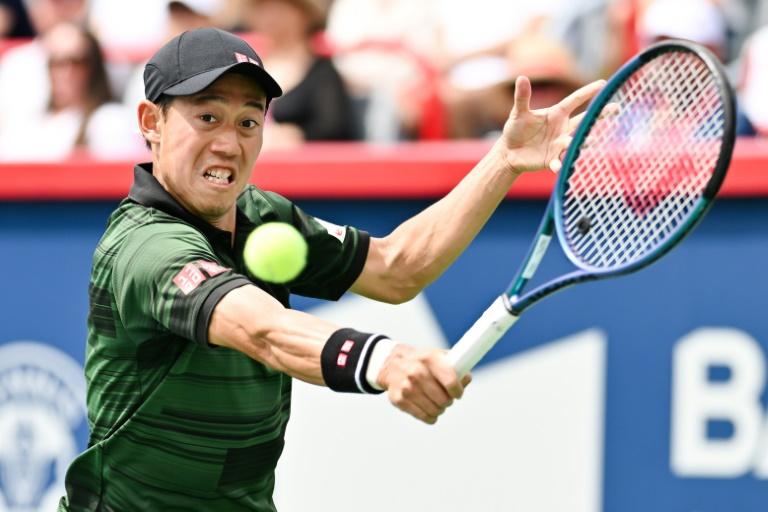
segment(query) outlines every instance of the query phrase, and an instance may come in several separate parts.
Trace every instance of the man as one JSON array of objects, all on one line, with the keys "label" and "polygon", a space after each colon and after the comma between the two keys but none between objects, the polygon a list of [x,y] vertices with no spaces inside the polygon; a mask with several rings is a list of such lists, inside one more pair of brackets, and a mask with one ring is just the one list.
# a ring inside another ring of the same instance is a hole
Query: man
[{"label": "man", "polygon": [[[517,103],[503,135],[490,152],[451,193],[380,240],[351,227],[337,229],[311,217],[285,199],[247,184],[262,144],[262,132],[268,104],[282,93],[253,50],[239,38],[213,28],[184,33],[161,48],[144,70],[146,98],[138,108],[139,126],[152,151],[152,163],[136,166],[133,190],[113,214],[94,255],[86,368],[91,438],[88,449],[73,462],[66,477],[67,496],[61,500],[60,510],[274,510],[271,494],[289,412],[291,376],[339,391],[386,392],[394,405],[430,425],[463,391],[468,379],[460,381],[441,350],[418,350],[375,333],[362,333],[289,309],[289,292],[337,300],[346,290],[387,302],[405,302],[438,277],[471,241],[519,174],[557,159],[575,125],[568,115],[600,88],[600,82],[585,87],[549,111],[531,112],[527,107],[531,92],[527,79],[519,79]],[[304,234],[310,247],[308,266],[297,279],[283,287],[258,281],[245,270],[241,255],[246,235],[257,225],[274,219],[294,224]]]}]

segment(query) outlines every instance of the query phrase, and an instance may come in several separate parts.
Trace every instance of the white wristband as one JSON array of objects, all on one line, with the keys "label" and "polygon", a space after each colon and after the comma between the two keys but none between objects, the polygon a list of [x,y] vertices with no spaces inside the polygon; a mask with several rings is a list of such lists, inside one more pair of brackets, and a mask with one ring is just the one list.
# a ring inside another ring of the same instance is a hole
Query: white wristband
[{"label": "white wristband", "polygon": [[386,360],[395,346],[395,342],[387,338],[385,338],[377,342],[369,359],[365,377],[370,386],[377,390],[382,390],[383,388],[378,384],[377,380],[380,372]]}]

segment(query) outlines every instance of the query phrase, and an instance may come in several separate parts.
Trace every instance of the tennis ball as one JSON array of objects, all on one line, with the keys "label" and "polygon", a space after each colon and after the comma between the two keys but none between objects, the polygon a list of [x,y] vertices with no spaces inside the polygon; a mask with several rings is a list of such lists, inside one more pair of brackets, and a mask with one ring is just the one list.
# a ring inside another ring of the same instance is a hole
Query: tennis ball
[{"label": "tennis ball", "polygon": [[270,222],[259,226],[251,232],[245,244],[243,258],[248,269],[255,277],[264,281],[275,283],[284,283],[296,278],[305,267],[308,249],[307,243],[298,230],[289,224],[281,222]]}]

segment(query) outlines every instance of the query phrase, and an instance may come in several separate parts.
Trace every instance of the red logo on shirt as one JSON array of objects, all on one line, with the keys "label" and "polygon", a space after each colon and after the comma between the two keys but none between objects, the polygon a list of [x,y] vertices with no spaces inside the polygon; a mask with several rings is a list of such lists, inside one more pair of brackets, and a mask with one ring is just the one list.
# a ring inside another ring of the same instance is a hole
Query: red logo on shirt
[{"label": "red logo on shirt", "polygon": [[352,349],[355,343],[353,340],[346,340],[342,346],[341,351],[341,352],[345,353],[349,353]]},{"label": "red logo on shirt", "polygon": [[228,270],[228,268],[223,267],[218,264],[214,262],[206,261],[202,260],[198,260],[196,263],[198,267],[208,274],[209,277],[214,277]]},{"label": "red logo on shirt", "polygon": [[182,292],[187,295],[197,288],[207,277],[196,267],[194,263],[189,263],[183,267],[183,269],[174,277],[173,281]]},{"label": "red logo on shirt", "polygon": [[221,266],[217,263],[209,261],[200,260],[187,264],[182,269],[173,279],[174,284],[186,295],[190,294],[194,290],[209,277],[213,277],[231,269],[229,269]]},{"label": "red logo on shirt", "polygon": [[340,353],[337,359],[337,366],[340,367],[345,367],[347,362],[348,356],[344,353]]}]

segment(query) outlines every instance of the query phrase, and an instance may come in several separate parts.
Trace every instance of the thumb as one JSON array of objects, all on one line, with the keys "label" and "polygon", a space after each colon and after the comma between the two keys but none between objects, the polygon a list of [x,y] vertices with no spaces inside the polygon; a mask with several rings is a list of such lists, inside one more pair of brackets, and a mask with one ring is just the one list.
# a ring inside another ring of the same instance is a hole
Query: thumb
[{"label": "thumb", "polygon": [[514,104],[514,108],[518,114],[528,112],[530,107],[530,102],[532,91],[530,80],[525,76],[522,75],[517,78],[515,83]]}]

